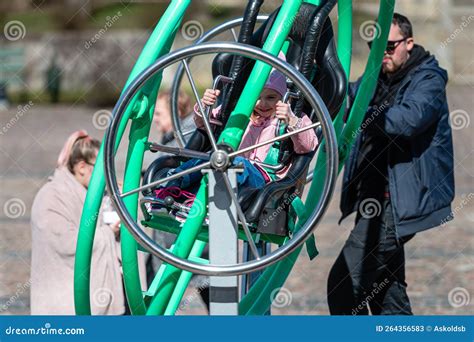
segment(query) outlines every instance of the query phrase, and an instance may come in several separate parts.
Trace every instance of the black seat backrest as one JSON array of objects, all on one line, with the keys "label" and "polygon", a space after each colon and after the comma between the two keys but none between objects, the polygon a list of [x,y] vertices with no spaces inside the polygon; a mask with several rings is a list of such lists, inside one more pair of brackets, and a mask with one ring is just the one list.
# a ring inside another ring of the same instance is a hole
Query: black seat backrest
[{"label": "black seat backrest", "polygon": [[[332,118],[336,116],[344,100],[347,86],[347,80],[343,69],[338,57],[330,18],[323,17],[323,25],[314,58],[316,70],[311,82],[325,103]],[[290,43],[286,58],[288,63],[300,70],[301,56],[306,38],[308,29],[322,7],[306,3],[302,3],[288,36]],[[221,121],[225,122],[236,104],[248,78],[255,62],[247,58],[245,63],[241,64],[241,69],[233,85],[228,86],[232,95],[227,100],[223,108]],[[232,67],[232,63],[235,56],[227,53],[221,53],[216,56],[212,64],[212,72],[214,78],[220,75],[229,75]],[[252,36],[251,45],[262,48],[280,9],[276,9]],[[304,101],[302,112],[308,114],[312,111],[308,102]],[[195,148],[194,144],[188,144],[188,148]],[[216,133],[220,133],[219,128]]]},{"label": "black seat backrest", "polygon": [[[316,53],[314,57],[315,63],[314,67],[316,70],[315,75],[310,81],[318,92],[325,103],[332,118],[336,116],[341,106],[345,96],[347,84],[347,80],[343,69],[338,58],[331,21],[328,17],[322,24],[323,25]],[[290,43],[286,58],[288,63],[299,69],[301,56],[307,33],[307,29],[311,24],[314,17],[319,9],[317,6],[311,4],[303,3],[300,9],[288,36]],[[269,17],[252,36],[252,45],[256,46],[261,48],[265,42],[279,10],[279,8],[269,16]],[[212,65],[213,76],[229,74],[234,56],[226,53],[223,53],[216,56]],[[241,92],[245,83],[249,76],[254,64],[254,60],[248,60],[235,83]],[[226,112],[222,114],[224,122],[227,116],[234,107],[238,99],[238,95],[234,100],[229,102]],[[303,112],[308,113],[311,111],[309,104],[305,101]]]},{"label": "black seat backrest", "polygon": [[[303,73],[310,81],[318,92],[325,104],[332,118],[337,115],[345,97],[347,85],[345,73],[339,61],[335,44],[331,21],[328,16],[335,1],[326,1],[322,6],[318,6],[306,3],[302,4],[290,30],[288,37],[290,44],[286,57],[287,62]],[[236,95],[224,102],[221,121],[226,122],[228,116],[238,100],[253,67],[255,61],[247,58],[230,91],[232,95]],[[279,11],[277,8],[252,36],[251,44],[258,47],[263,47]],[[213,62],[213,76],[215,77],[220,74],[229,75],[234,55],[223,53],[216,56]],[[283,141],[280,151],[279,162],[287,163],[294,151],[291,140]],[[292,104],[297,115],[307,114],[311,113],[311,107],[305,99]],[[305,51],[310,60],[303,60]]]},{"label": "black seat backrest", "polygon": [[[314,58],[316,71],[310,80],[324,101],[332,117],[337,114],[345,96],[347,79],[337,56],[331,22],[328,18],[324,17],[320,36]],[[293,192],[304,185],[308,168],[315,153],[314,151],[306,154],[294,154],[291,166],[286,177],[268,184],[253,197],[245,211],[246,216],[249,222],[258,223],[266,205],[272,197],[277,199],[289,192]],[[301,60],[301,56],[305,47],[306,32],[316,15],[319,8],[311,4],[303,3],[288,36],[290,46],[287,55],[287,62],[299,69]],[[245,63],[240,64],[241,68],[233,85],[236,90],[232,93],[237,95],[226,98],[227,104],[221,120],[225,121],[238,100],[255,62],[246,58]],[[212,69],[214,78],[218,75],[229,75],[231,69],[234,56],[226,53],[222,53],[217,55],[213,62]],[[278,9],[269,18],[253,35],[251,40],[252,45],[262,48],[278,12]],[[190,149],[205,151],[209,149],[210,145],[206,132],[197,129],[191,137],[186,146]],[[171,167],[172,161],[160,162],[156,161],[156,169],[162,166]],[[148,174],[144,181],[154,180],[155,171]],[[309,107],[306,103],[302,111],[309,114]],[[291,152],[291,148],[281,146],[283,150]],[[238,197],[245,197],[245,193],[241,192]],[[328,0],[323,6],[329,4],[332,0]],[[291,139],[286,142],[291,145]]]}]

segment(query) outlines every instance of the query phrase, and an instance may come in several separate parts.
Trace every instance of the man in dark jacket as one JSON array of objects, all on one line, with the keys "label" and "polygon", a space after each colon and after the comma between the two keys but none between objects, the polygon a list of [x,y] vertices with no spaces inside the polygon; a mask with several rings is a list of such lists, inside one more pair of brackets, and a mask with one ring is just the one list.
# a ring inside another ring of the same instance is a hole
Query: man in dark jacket
[{"label": "man in dark jacket", "polygon": [[[454,197],[453,152],[449,113],[445,88],[448,74],[438,64],[435,58],[421,46],[414,43],[411,24],[405,16],[395,13],[393,18],[377,86],[354,146],[345,166],[341,201],[342,219],[357,211],[355,226],[331,270],[328,281],[328,302],[331,314],[368,314],[368,307],[372,314],[412,314],[410,303],[406,292],[404,244],[418,232],[435,227],[452,218],[451,203]],[[353,102],[360,80],[349,87],[349,104]]]}]

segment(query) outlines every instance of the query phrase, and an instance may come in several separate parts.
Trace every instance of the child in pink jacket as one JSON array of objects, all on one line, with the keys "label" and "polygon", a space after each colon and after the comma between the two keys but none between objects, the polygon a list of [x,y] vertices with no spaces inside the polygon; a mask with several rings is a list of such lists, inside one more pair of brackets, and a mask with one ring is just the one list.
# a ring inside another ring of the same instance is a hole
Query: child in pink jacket
[{"label": "child in pink jacket", "polygon": [[[254,109],[250,117],[250,121],[243,135],[239,150],[274,138],[279,120],[284,121],[287,125],[287,131],[297,130],[312,124],[311,120],[305,115],[300,119],[293,114],[289,104],[281,102],[287,90],[285,76],[279,72],[275,70],[271,74],[261,93]],[[234,158],[234,165],[244,164],[244,172],[238,174],[237,178],[239,189],[243,187],[262,188],[270,179],[265,170],[254,162],[264,162],[272,144],[270,143],[245,153],[238,157]],[[315,150],[318,142],[314,129],[310,129],[291,136],[295,152],[299,154],[307,153]],[[220,94],[220,90],[206,89],[201,103],[206,106],[213,106]],[[202,176],[200,171],[192,174],[184,176],[179,186],[185,188],[199,181]],[[168,174],[177,173],[198,164],[203,161],[192,159]],[[204,123],[197,104],[194,107],[195,115],[194,119],[197,127],[204,129]],[[210,124],[222,124],[216,119],[221,107],[213,109],[210,120]],[[277,173],[277,178],[282,179],[288,171],[289,165]]]}]

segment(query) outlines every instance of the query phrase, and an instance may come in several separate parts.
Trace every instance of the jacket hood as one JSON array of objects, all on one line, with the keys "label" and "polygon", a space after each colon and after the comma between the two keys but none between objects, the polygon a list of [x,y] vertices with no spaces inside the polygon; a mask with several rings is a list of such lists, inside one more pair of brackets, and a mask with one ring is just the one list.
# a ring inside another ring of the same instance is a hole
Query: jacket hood
[{"label": "jacket hood", "polygon": [[435,72],[442,76],[446,83],[448,82],[448,74],[446,70],[439,66],[439,64],[435,56],[431,55],[429,57],[414,70],[413,74],[423,71],[426,71]]}]

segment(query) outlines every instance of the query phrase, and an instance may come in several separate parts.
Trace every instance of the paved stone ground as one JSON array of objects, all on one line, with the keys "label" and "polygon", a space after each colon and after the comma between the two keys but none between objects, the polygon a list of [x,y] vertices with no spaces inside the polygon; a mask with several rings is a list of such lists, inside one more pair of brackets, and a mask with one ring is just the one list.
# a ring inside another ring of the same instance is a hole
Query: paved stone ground
[{"label": "paved stone ground", "polygon": [[[29,223],[30,212],[34,195],[52,172],[60,149],[67,136],[75,129],[84,128],[100,139],[105,131],[98,129],[100,122],[94,114],[98,109],[74,106],[42,107],[34,105],[25,112],[13,110],[0,112],[0,206],[4,210],[0,210],[0,314],[29,314],[29,282],[31,237]],[[415,314],[431,315],[438,314],[472,314],[474,306],[474,268],[473,227],[474,221],[473,180],[473,142],[471,130],[473,123],[465,128],[454,130],[457,196],[452,207],[457,217],[446,226],[426,232],[410,241],[406,247],[408,291]],[[337,225],[339,190],[337,190],[327,213],[316,233],[320,255],[313,261],[309,261],[306,252],[302,253],[285,286],[287,295],[273,310],[274,314],[328,314],[326,299],[326,282],[329,270],[352,227],[352,218],[347,219],[341,226]],[[450,85],[448,89],[451,110],[461,109],[469,112],[473,107],[472,88]],[[202,314],[206,311],[192,288],[185,294],[188,304],[183,307],[179,314]],[[123,160],[123,153],[119,159]]]}]

